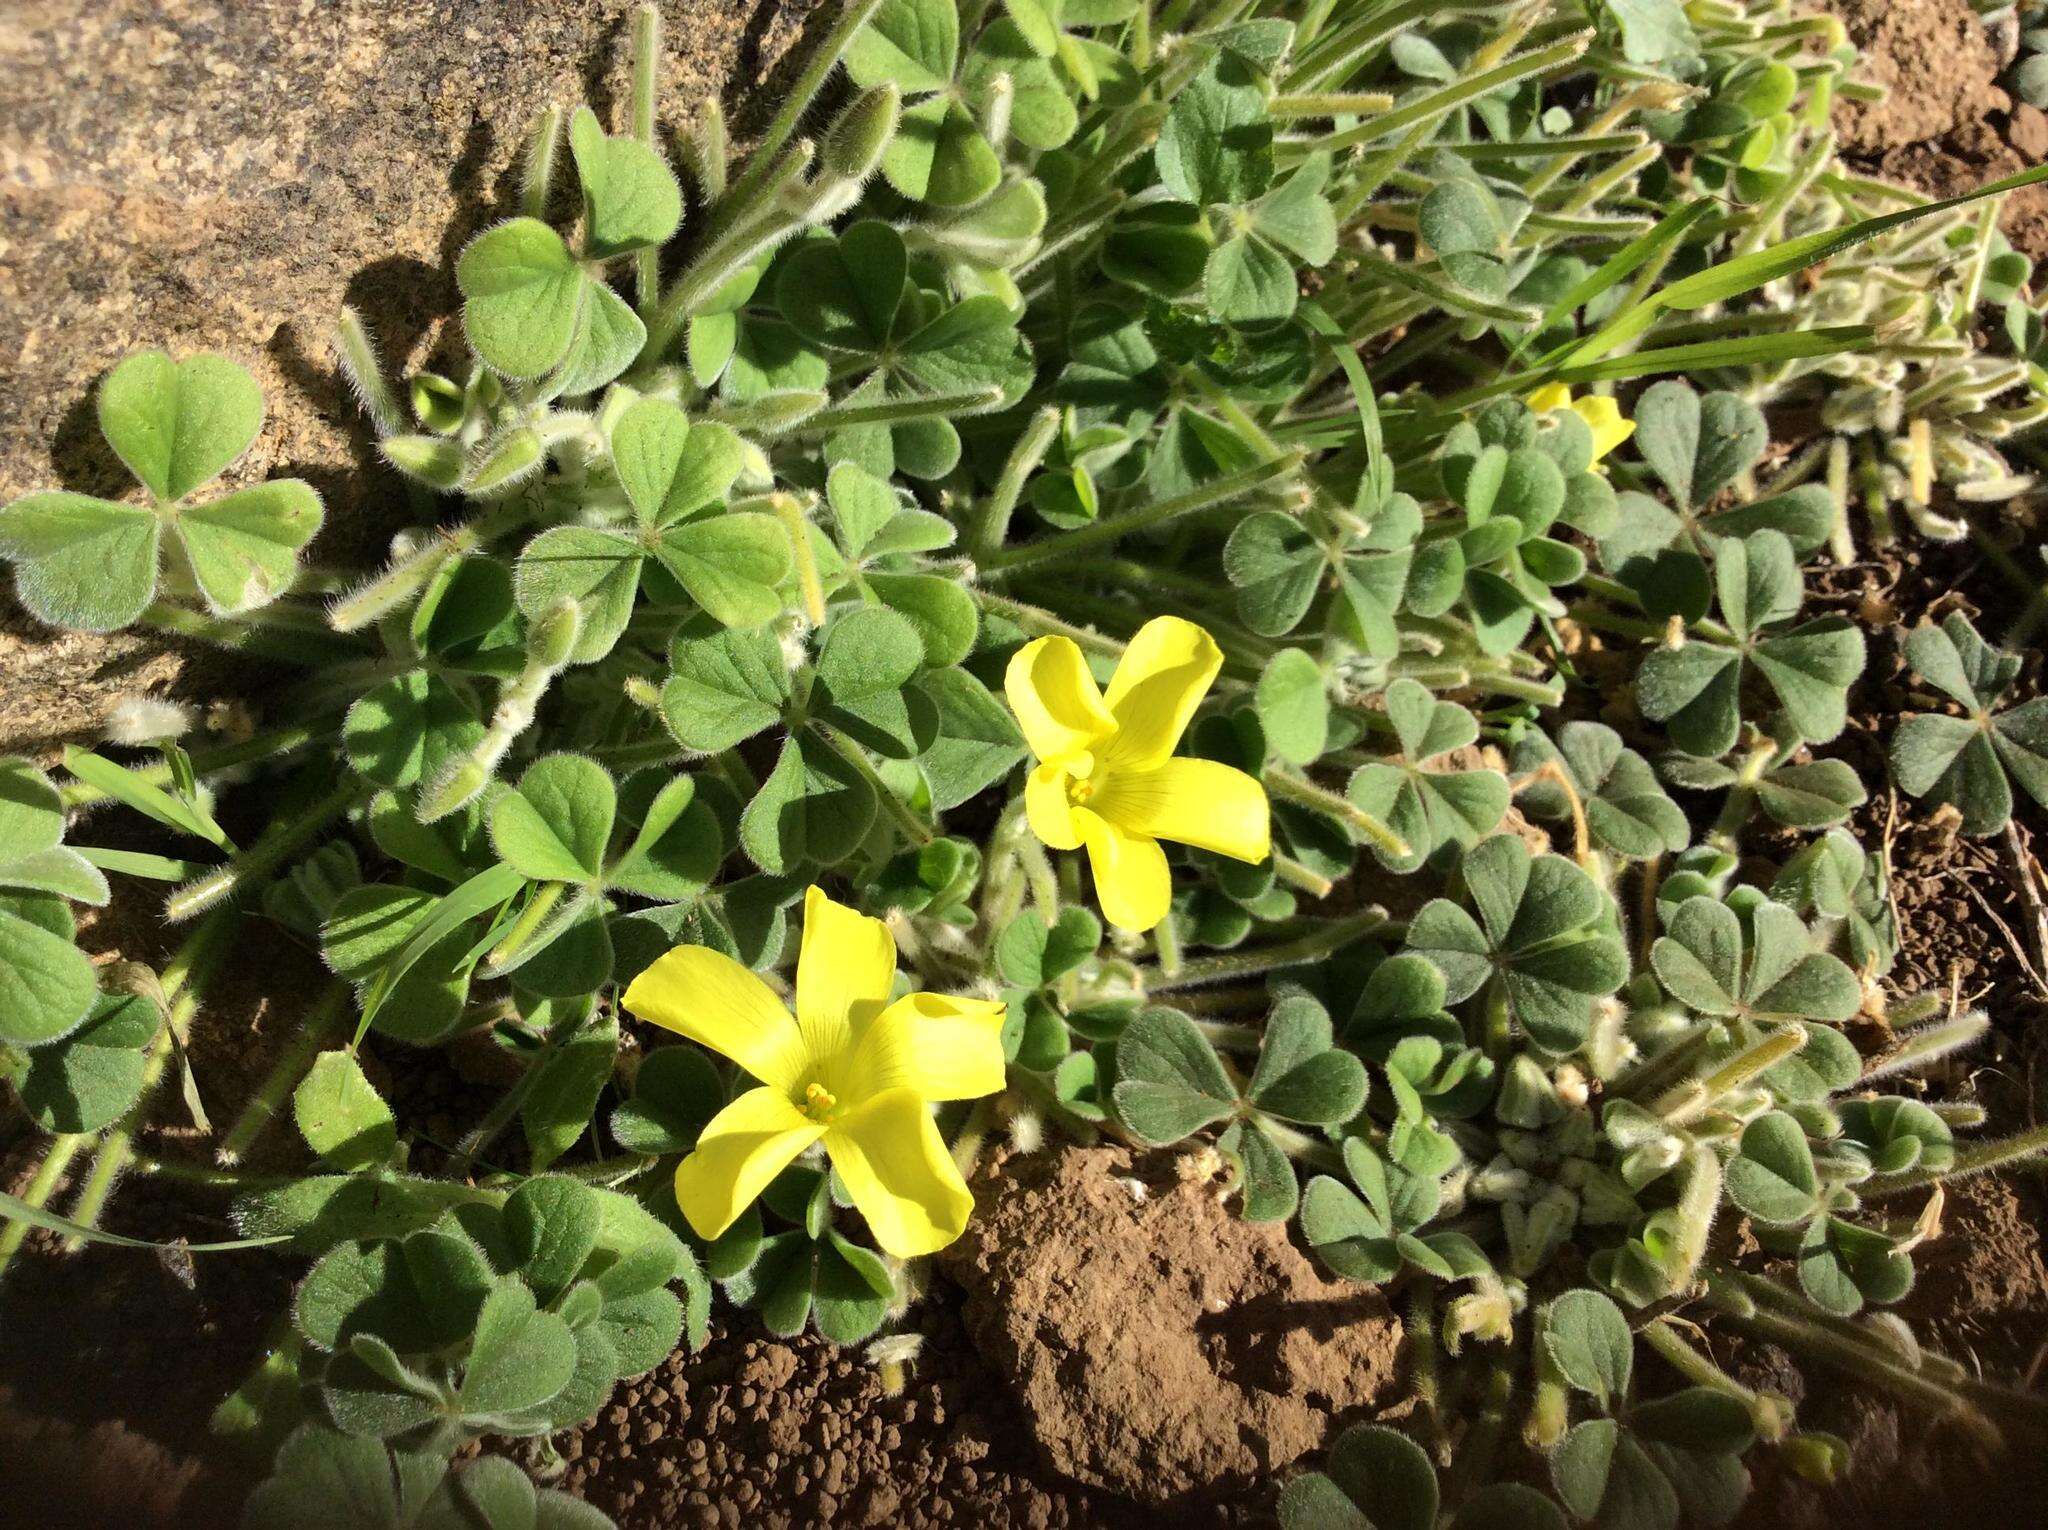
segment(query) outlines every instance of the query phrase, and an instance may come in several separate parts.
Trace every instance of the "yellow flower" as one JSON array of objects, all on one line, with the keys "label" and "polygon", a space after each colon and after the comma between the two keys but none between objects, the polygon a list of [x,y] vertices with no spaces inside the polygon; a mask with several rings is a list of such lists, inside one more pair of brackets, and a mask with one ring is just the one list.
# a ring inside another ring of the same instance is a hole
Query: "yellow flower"
[{"label": "yellow flower", "polygon": [[1528,395],[1525,400],[1529,407],[1540,414],[1568,408],[1582,419],[1590,429],[1593,440],[1592,463],[1597,464],[1634,434],[1637,425],[1622,416],[1618,403],[1612,397],[1591,395],[1574,401],[1569,387],[1561,383],[1551,383]]},{"label": "yellow flower", "polygon": [[1025,802],[1028,821],[1042,842],[1055,849],[1087,848],[1102,912],[1111,924],[1134,931],[1150,930],[1166,916],[1171,898],[1170,876],[1160,839],[1177,841],[1255,864],[1269,853],[1269,809],[1261,783],[1242,771],[1211,761],[1171,756],[1221,666],[1221,652],[1207,631],[1180,618],[1162,617],[1149,622],[1135,635],[1104,693],[1099,690],[1076,643],[1057,635],[1026,644],[1009,662],[1006,696],[1038,763],[1028,777]]},{"label": "yellow flower", "polygon": [[714,1116],[676,1172],[675,1193],[684,1217],[701,1237],[716,1238],[806,1148],[819,1141],[882,1248],[901,1259],[931,1253],[959,1237],[973,1208],[973,1199],[931,1116],[928,1102],[982,1097],[1004,1088],[1003,1002],[918,993],[888,1002],[896,970],[894,943],[885,924],[835,902],[814,886],[807,892],[793,1017],[761,978],[722,953],[698,946],[677,946],[648,967],[627,989],[623,1002],[634,1014],[723,1054],[760,1082]]}]

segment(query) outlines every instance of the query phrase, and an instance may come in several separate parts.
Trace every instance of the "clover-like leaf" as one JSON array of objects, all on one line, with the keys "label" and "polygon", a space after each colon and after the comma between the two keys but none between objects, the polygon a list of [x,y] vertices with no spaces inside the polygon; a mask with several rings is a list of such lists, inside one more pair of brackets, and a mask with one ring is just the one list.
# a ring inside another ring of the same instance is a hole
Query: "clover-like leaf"
[{"label": "clover-like leaf", "polygon": [[1175,198],[1199,206],[1215,203],[1247,204],[1264,193],[1272,177],[1271,127],[1258,86],[1242,66],[1220,61],[1210,66],[1174,98],[1155,151],[1161,181]]},{"label": "clover-like leaf", "polygon": [[807,865],[829,866],[849,857],[865,839],[880,809],[875,786],[863,771],[807,729],[786,738],[776,764],[740,818],[740,846],[765,871],[783,875]]},{"label": "clover-like leaf", "polygon": [[800,335],[819,346],[870,354],[881,350],[892,337],[907,288],[908,252],[902,236],[891,224],[864,219],[847,227],[837,238],[803,244],[781,263],[776,293],[778,309]]},{"label": "clover-like leaf", "polygon": [[549,372],[569,354],[586,301],[589,279],[557,232],[535,218],[517,217],[485,231],[467,245],[456,263],[457,282],[465,300],[462,320],[470,345],[487,364],[510,378],[533,378]]},{"label": "clover-like leaf", "polygon": [[1462,706],[1434,699],[1423,685],[1406,678],[1395,681],[1386,691],[1386,711],[1401,751],[1396,755],[1358,768],[1346,789],[1353,802],[1388,825],[1409,846],[1406,855],[1396,855],[1375,844],[1374,852],[1390,870],[1410,872],[1447,845],[1471,846],[1496,827],[1511,801],[1508,781],[1497,769],[1430,770],[1427,762],[1472,744],[1479,734],[1476,720]]},{"label": "clover-like leaf", "polygon": [[720,502],[742,470],[743,446],[730,428],[715,422],[691,422],[677,405],[649,397],[628,408],[611,428],[610,447],[613,465],[638,521],[644,526],[666,528]]},{"label": "clover-like leaf", "polygon": [[682,216],[681,191],[672,172],[652,146],[631,138],[606,136],[594,112],[580,106],[570,121],[569,143],[584,197],[586,254],[597,261],[664,242],[675,232]]},{"label": "clover-like leaf", "polygon": [[929,787],[934,809],[942,813],[969,800],[1007,775],[1025,756],[1025,742],[1010,711],[979,680],[961,668],[931,669],[917,678],[917,685],[934,710],[933,737],[917,760]]},{"label": "clover-like leaf", "polygon": [[98,396],[98,421],[102,433],[122,461],[159,503],[178,502],[215,478],[247,450],[262,427],[264,408],[261,391],[244,368],[222,356],[203,354],[176,361],[160,350],[130,355],[107,376]]},{"label": "clover-like leaf", "polygon": [[672,653],[672,672],[662,691],[661,713],[684,747],[710,753],[724,750],[778,722],[790,695],[789,671],[774,635],[760,631],[728,631],[709,638],[680,640]]},{"label": "clover-like leaf", "polygon": [[[531,1170],[537,1176],[568,1152],[589,1131],[597,1101],[612,1078],[618,1052],[618,1029],[615,1020],[594,1021],[588,1014],[579,977],[545,985],[549,991],[564,988],[571,990],[561,1008],[577,1017],[572,1027],[550,1025],[551,1046],[535,1065],[532,1081],[520,1103],[520,1124],[529,1152]],[[600,940],[597,932],[609,932],[596,905],[578,933],[589,948],[588,960],[599,984],[609,975],[613,957],[608,938]],[[521,983],[534,984],[536,976],[549,977],[549,961],[569,949],[576,936],[558,940],[548,953],[522,970]]]},{"label": "clover-like leaf", "polygon": [[1770,888],[1771,896],[1800,912],[1813,911],[1829,929],[1837,930],[1852,968],[1880,976],[1891,968],[1898,951],[1896,919],[1885,891],[1882,869],[1845,830],[1832,829],[1788,858]]},{"label": "clover-like leaf", "polygon": [[1354,1055],[1334,1045],[1331,1018],[1318,1002],[1301,994],[1282,999],[1268,1018],[1255,1068],[1244,1090],[1245,1101],[1257,1111],[1289,1122],[1330,1126],[1350,1120],[1364,1104],[1367,1088],[1366,1070]]},{"label": "clover-like leaf", "polygon": [[1168,1008],[1154,1006],[1140,1012],[1117,1042],[1117,1081],[1111,1095],[1119,1119],[1141,1141],[1161,1145],[1177,1141],[1206,1126],[1222,1120],[1236,1107],[1237,1094],[1208,1040],[1187,1016]]},{"label": "clover-like leaf", "polygon": [[1611,906],[1596,884],[1578,867],[1556,855],[1535,856],[1513,835],[1496,835],[1471,848],[1460,864],[1469,899],[1478,912],[1478,919],[1444,898],[1431,901],[1409,923],[1408,944],[1445,974],[1450,1002],[1460,1002],[1485,990],[1489,1023],[1519,1023],[1536,1044],[1552,1052],[1572,1051],[1587,1037],[1595,1001],[1619,987],[1629,973],[1625,949],[1610,929]]},{"label": "clover-like leaf", "polygon": [[1379,1530],[1436,1530],[1440,1496],[1436,1473],[1428,1454],[1405,1435],[1383,1425],[1353,1424],[1332,1440],[1323,1470],[1293,1478],[1282,1493],[1277,1511],[1284,1530],[1325,1530],[1353,1526]]},{"label": "clover-like leaf", "polygon": [[97,984],[91,961],[73,945],[74,925],[70,912],[58,897],[35,893],[0,893],[0,1041],[32,1049],[69,1035],[85,1021],[95,1000]]},{"label": "clover-like leaf", "polygon": [[1866,1157],[1874,1173],[1893,1174],[1919,1169],[1939,1174],[1955,1164],[1953,1129],[1932,1109],[1918,1101],[1900,1096],[1881,1096],[1876,1098],[1845,1101],[1840,1109],[1843,1131],[1841,1142]]},{"label": "clover-like leaf", "polygon": [[285,479],[250,486],[203,503],[187,503],[188,497],[242,456],[262,425],[262,395],[245,369],[223,357],[202,354],[177,363],[160,351],[128,357],[106,380],[100,393],[100,424],[109,442],[150,492],[156,504],[141,507],[64,491],[34,492],[0,509],[0,553],[17,563],[17,591],[31,612],[53,625],[91,631],[109,631],[134,621],[156,596],[160,544],[167,527],[183,552],[182,569],[211,611],[233,615],[266,604],[292,585],[298,553],[323,523],[320,496],[301,480]]},{"label": "clover-like leaf", "polygon": [[16,564],[16,590],[24,606],[37,618],[53,626],[93,632],[113,631],[130,623],[146,609],[155,595],[161,522],[152,510],[63,491],[30,493],[0,509],[0,554]]},{"label": "clover-like leaf", "polygon": [[1731,634],[1726,642],[1689,635],[1676,647],[1659,647],[1646,658],[1637,677],[1637,700],[1645,718],[1667,723],[1672,740],[1687,753],[1710,758],[1725,754],[1736,742],[1742,717],[1744,671],[1752,664],[1773,691],[1792,727],[1808,741],[1823,742],[1839,735],[1846,718],[1847,688],[1863,670],[1864,645],[1861,633],[1840,617],[1828,617],[1787,628],[1803,598],[1801,578],[1788,540],[1775,530],[1717,543],[1714,570],[1720,608]]},{"label": "clover-like leaf", "polygon": [[1308,765],[1321,756],[1327,741],[1330,709],[1325,678],[1313,656],[1303,650],[1288,648],[1277,653],[1262,672],[1255,694],[1256,710],[1269,747],[1284,760],[1295,765]]},{"label": "clover-like leaf", "polygon": [[140,996],[99,993],[84,1023],[59,1040],[30,1051],[26,1070],[15,1083],[23,1107],[40,1128],[48,1132],[76,1134],[99,1130],[124,1116],[141,1093],[146,1075],[146,1049],[157,1034],[162,1020],[154,1005]]},{"label": "clover-like leaf", "polygon": [[[1684,812],[1665,792],[1652,767],[1611,728],[1596,722],[1574,721],[1562,725],[1555,742],[1538,730],[1528,729],[1516,746],[1512,764],[1518,773],[1534,773],[1549,765],[1563,772],[1582,809],[1590,837],[1602,849],[1625,858],[1643,860],[1684,849],[1692,833]],[[1548,821],[1568,819],[1572,800],[1555,780],[1538,778],[1521,789],[1524,807],[1532,816]]]},{"label": "clover-like leaf", "polygon": [[714,1065],[700,1050],[685,1046],[662,1046],[647,1053],[634,1075],[631,1096],[612,1111],[609,1122],[613,1137],[628,1151],[655,1156],[687,1151],[694,1144],[699,1133],[726,1103],[727,1093]]},{"label": "clover-like leaf", "polygon": [[1762,412],[1735,393],[1717,392],[1701,397],[1687,382],[1667,379],[1646,389],[1633,410],[1635,449],[1658,476],[1680,508],[1687,511],[1706,504],[1759,459],[1769,438]]},{"label": "clover-like leaf", "polygon": [[856,84],[865,87],[894,82],[907,96],[944,90],[952,81],[959,49],[959,15],[951,0],[884,0],[846,49],[845,66]]},{"label": "clover-like leaf", "polygon": [[2010,818],[2013,804],[2012,781],[2038,802],[2048,805],[2048,699],[2037,699],[2000,711],[1997,703],[2019,674],[2020,660],[1985,643],[1965,616],[1952,612],[1939,627],[1921,626],[1906,638],[1906,655],[1915,673],[1963,705],[1969,715],[1915,714],[1901,721],[1890,746],[1891,765],[1901,788],[1910,795],[1956,806],[1961,815],[1963,832],[1978,836],[1999,831]]},{"label": "clover-like leaf", "polygon": [[1299,1222],[1304,1237],[1326,1265],[1339,1275],[1368,1284],[1382,1284],[1407,1264],[1443,1280],[1483,1272],[1488,1262],[1469,1241],[1457,1233],[1422,1233],[1441,1205],[1442,1185],[1437,1176],[1417,1173],[1387,1158],[1361,1137],[1347,1137],[1342,1150],[1350,1185],[1326,1175],[1313,1179],[1303,1193]]},{"label": "clover-like leaf", "polygon": [[1769,1225],[1788,1225],[1803,1222],[1819,1209],[1819,1181],[1804,1130],[1791,1115],[1776,1110],[1752,1120],[1743,1130],[1740,1153],[1726,1166],[1726,1183],[1730,1200],[1759,1222]]},{"label": "clover-like leaf", "polygon": [[1030,989],[1052,984],[1094,956],[1102,938],[1102,923],[1091,911],[1077,906],[1065,907],[1051,926],[1036,912],[1019,917],[1003,931],[997,942],[996,955],[1000,972],[1007,982]]},{"label": "clover-like leaf", "polygon": [[536,761],[524,773],[516,790],[498,797],[490,812],[491,839],[502,860],[533,880],[590,883],[602,876],[604,857],[616,815],[617,792],[608,772],[587,757],[556,753]]},{"label": "clover-like leaf", "polygon": [[1806,1295],[1828,1311],[1842,1317],[1854,1316],[1867,1303],[1887,1305],[1901,1300],[1911,1289],[1914,1274],[1911,1261],[1891,1237],[1832,1216],[1821,1216],[1810,1222],[1796,1254],[1799,1282]]},{"label": "clover-like leaf", "polygon": [[1569,1384],[1592,1395],[1601,1408],[1613,1411],[1626,1395],[1632,1372],[1634,1337],[1623,1314],[1613,1301],[1595,1290],[1580,1289],[1567,1292],[1545,1310],[1542,1326],[1544,1352]]},{"label": "clover-like leaf", "polygon": [[332,1051],[319,1055],[293,1095],[293,1114],[301,1134],[312,1151],[331,1166],[346,1172],[379,1167],[388,1161],[397,1143],[395,1117],[350,1052]]},{"label": "clover-like leaf", "polygon": [[709,616],[728,627],[757,627],[780,613],[784,605],[776,587],[789,573],[793,559],[789,537],[775,517],[747,511],[702,518],[667,528],[653,545],[654,556]]},{"label": "clover-like leaf", "polygon": [[1686,898],[1671,917],[1668,931],[1651,947],[1651,961],[1660,982],[1675,999],[1704,1016],[1845,1021],[1860,1008],[1863,993],[1854,973],[1837,958],[1817,949],[1802,919],[1783,905],[1758,897],[1745,900],[1740,909],[1711,896]]},{"label": "clover-like leaf", "polygon": [[[321,933],[325,958],[339,976],[365,986],[376,979],[387,960],[395,957],[440,905],[439,895],[421,889],[376,883],[354,889],[338,898]],[[423,1046],[443,1039],[460,1025],[469,989],[475,931],[459,924],[420,956],[393,988],[376,1014],[375,1030]],[[412,814],[400,809],[406,821],[415,821]]]},{"label": "clover-like leaf", "polygon": [[569,1384],[576,1366],[576,1344],[568,1325],[557,1314],[537,1310],[534,1293],[515,1276],[506,1276],[496,1283],[482,1305],[462,1381],[460,1398],[464,1411],[473,1416],[506,1416],[543,1405]]},{"label": "clover-like leaf", "polygon": [[1676,1530],[1681,1506],[1675,1490],[1641,1444],[1613,1419],[1594,1419],[1574,1426],[1550,1455],[1551,1480],[1566,1508],[1581,1520],[1635,1530]]}]

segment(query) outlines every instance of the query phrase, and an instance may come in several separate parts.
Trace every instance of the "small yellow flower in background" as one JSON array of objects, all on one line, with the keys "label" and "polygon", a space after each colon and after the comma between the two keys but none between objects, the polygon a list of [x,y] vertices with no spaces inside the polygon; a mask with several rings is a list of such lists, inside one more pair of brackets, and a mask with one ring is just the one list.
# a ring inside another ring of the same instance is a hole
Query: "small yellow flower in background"
[{"label": "small yellow flower in background", "polygon": [[1024,805],[1031,828],[1047,846],[1065,851],[1086,846],[1102,912],[1110,924],[1132,931],[1150,930],[1168,914],[1171,876],[1159,840],[1172,840],[1256,864],[1269,854],[1269,808],[1263,788],[1253,776],[1219,763],[1172,754],[1221,667],[1222,653],[1205,629],[1176,617],[1159,617],[1145,624],[1130,643],[1104,694],[1099,690],[1076,643],[1060,635],[1036,639],[1014,654],[1006,673],[1006,697],[1038,762],[1028,778]]},{"label": "small yellow flower in background", "polygon": [[1574,400],[1569,387],[1561,383],[1551,383],[1529,394],[1524,402],[1539,414],[1566,408],[1577,414],[1589,427],[1593,440],[1592,462],[1596,465],[1633,435],[1636,429],[1635,423],[1623,417],[1618,403],[1612,397],[1593,395]]},{"label": "small yellow flower in background", "polygon": [[683,1214],[700,1237],[716,1238],[806,1149],[819,1141],[883,1250],[902,1259],[932,1253],[960,1236],[974,1205],[969,1191],[928,1110],[929,1102],[985,1097],[1004,1088],[1003,1001],[914,993],[889,1003],[897,966],[895,945],[885,924],[835,902],[814,885],[807,893],[797,976],[795,1018],[759,976],[720,952],[697,946],[677,946],[648,967],[627,989],[623,1003],[634,1014],[725,1055],[760,1082],[714,1116],[676,1172],[675,1193]]}]

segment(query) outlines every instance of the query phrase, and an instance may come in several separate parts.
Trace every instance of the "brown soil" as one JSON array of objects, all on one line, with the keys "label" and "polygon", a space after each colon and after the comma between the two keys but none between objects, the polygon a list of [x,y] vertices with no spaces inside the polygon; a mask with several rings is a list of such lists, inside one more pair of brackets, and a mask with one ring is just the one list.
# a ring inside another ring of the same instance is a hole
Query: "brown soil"
[{"label": "brown soil", "polygon": [[[2009,19],[1989,28],[1966,0],[1826,0],[1863,56],[1860,78],[1887,88],[1887,98],[1875,104],[1845,102],[1836,111],[1835,122],[1844,153],[1857,168],[1937,197],[1951,196],[2028,168],[2048,157],[2048,115],[2009,96],[1996,82],[2015,57],[2019,24]],[[2048,188],[2032,187],[2010,195],[2001,214],[2001,225],[2016,247],[2038,260],[2048,255]]]},{"label": "brown soil", "polygon": [[1227,1487],[1256,1498],[1285,1467],[1322,1445],[1334,1428],[1391,1401],[1402,1330],[1382,1294],[1324,1277],[1277,1224],[1250,1225],[1226,1207],[1220,1159],[1199,1153],[1136,1163],[1122,1149],[1102,1146],[994,1161],[980,1175],[977,1217],[942,1262],[967,1291],[967,1329],[1021,1402],[1046,1464],[1065,1476],[1153,1504],[1212,1498]]},{"label": "brown soil", "polygon": [[[923,1341],[900,1392],[892,1396],[873,1360],[861,1350],[838,1348],[810,1333],[791,1341],[765,1337],[744,1314],[718,1326],[702,1355],[680,1352],[647,1377],[622,1385],[602,1414],[561,1446],[569,1466],[559,1483],[631,1527],[842,1525],[852,1527],[964,1525],[1047,1527],[1160,1523],[1154,1517],[1047,1473],[1031,1454],[1028,1429],[999,1379],[982,1360],[960,1323],[956,1300],[942,1291],[911,1313],[906,1330]],[[1177,1523],[1216,1523],[1213,1515]]]}]

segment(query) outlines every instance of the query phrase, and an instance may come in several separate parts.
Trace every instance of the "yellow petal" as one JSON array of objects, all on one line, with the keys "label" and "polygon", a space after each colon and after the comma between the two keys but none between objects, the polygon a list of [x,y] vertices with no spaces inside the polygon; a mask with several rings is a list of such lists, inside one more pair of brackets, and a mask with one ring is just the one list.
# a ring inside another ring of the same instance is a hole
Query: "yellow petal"
[{"label": "yellow petal", "polygon": [[1537,389],[1526,396],[1524,401],[1530,409],[1538,413],[1546,413],[1571,406],[1572,399],[1570,387],[1562,383],[1553,382]]},{"label": "yellow petal", "polygon": [[1151,771],[1112,773],[1090,802],[1089,808],[1127,833],[1191,845],[1249,862],[1263,861],[1269,850],[1269,808],[1263,786],[1249,774],[1218,762],[1178,757]]},{"label": "yellow petal", "polygon": [[1075,823],[1068,793],[1070,774],[1066,766],[1058,762],[1035,766],[1027,777],[1025,793],[1026,818],[1031,829],[1044,844],[1053,849],[1068,850],[1079,848],[1082,842],[1079,828]]},{"label": "yellow petal", "polygon": [[855,1040],[885,1005],[896,974],[896,947],[885,923],[834,901],[813,884],[806,893],[804,922],[796,982],[796,1018],[813,1065],[822,1066],[850,1052]]},{"label": "yellow petal", "polygon": [[1001,1036],[1006,1007],[1003,1001],[917,992],[888,1006],[865,1034],[847,1079],[848,1103],[856,1107],[871,1096],[906,1087],[926,1101],[973,1099],[1000,1091],[1007,1083]]},{"label": "yellow petal", "polygon": [[1572,403],[1571,408],[1589,426],[1593,439],[1592,462],[1597,463],[1629,439],[1637,429],[1635,423],[1623,417],[1616,399],[1604,396],[1590,396]]},{"label": "yellow petal", "polygon": [[677,1166],[675,1191],[679,1207],[695,1232],[704,1239],[717,1238],[805,1148],[824,1134],[827,1127],[804,1116],[780,1090],[763,1087],[745,1092],[719,1112],[705,1128],[694,1150]]},{"label": "yellow petal", "polygon": [[1176,617],[1160,617],[1146,623],[1133,638],[1111,680],[1105,700],[1118,725],[1116,734],[1098,754],[1104,763],[1118,769],[1142,769],[1160,764],[1170,756],[1221,667],[1222,653],[1205,629]]},{"label": "yellow petal", "polygon": [[1005,673],[1005,695],[1034,755],[1041,760],[1055,760],[1088,749],[1114,730],[1115,723],[1077,645],[1067,637],[1051,636],[1030,641],[1012,657]]},{"label": "yellow petal", "polygon": [[1074,815],[1083,832],[1097,893],[1097,900],[1106,921],[1119,928],[1140,932],[1152,929],[1166,916],[1171,901],[1171,880],[1164,853],[1154,839],[1128,832],[1086,808]]},{"label": "yellow petal", "polygon": [[852,1198],[883,1250],[904,1260],[932,1253],[960,1236],[973,1209],[973,1200],[923,1101],[907,1087],[878,1094],[833,1124],[825,1138],[826,1150]]},{"label": "yellow petal", "polygon": [[808,1059],[802,1034],[778,997],[758,976],[731,958],[702,946],[678,946],[656,960],[630,984],[623,998],[625,1008],[638,1017],[671,1030],[726,1056],[762,1083],[789,1093],[804,1081]]}]

